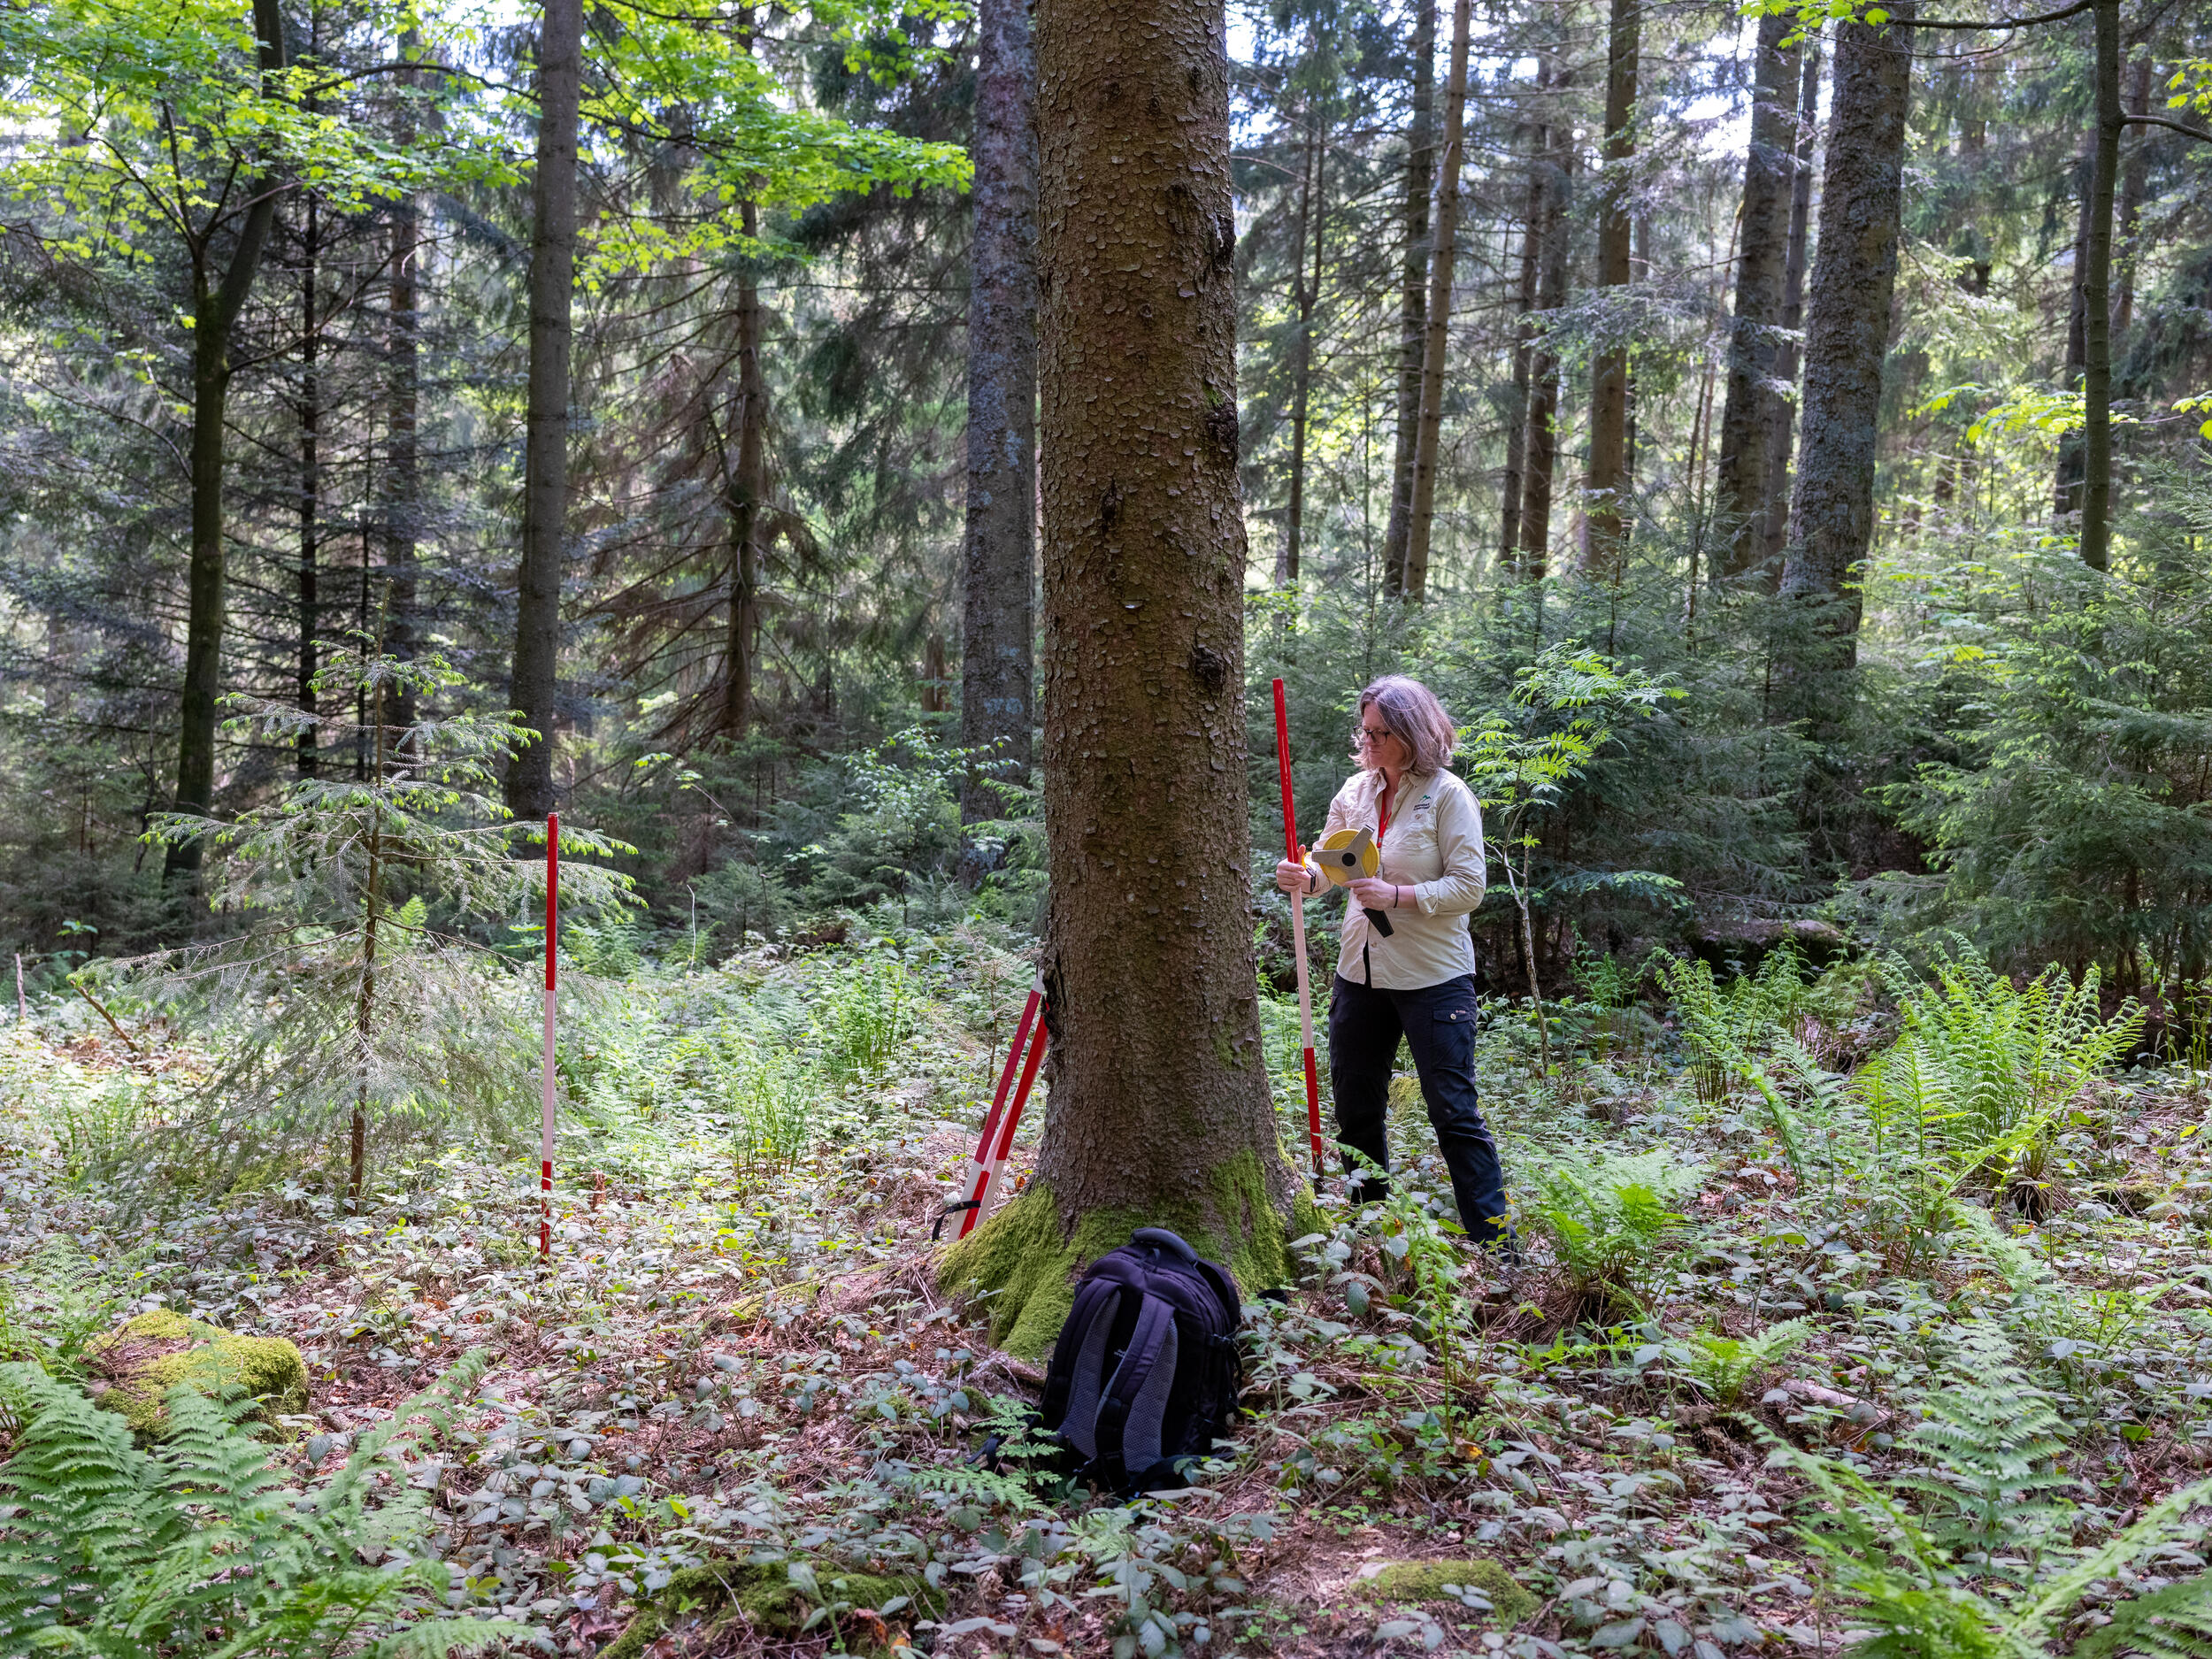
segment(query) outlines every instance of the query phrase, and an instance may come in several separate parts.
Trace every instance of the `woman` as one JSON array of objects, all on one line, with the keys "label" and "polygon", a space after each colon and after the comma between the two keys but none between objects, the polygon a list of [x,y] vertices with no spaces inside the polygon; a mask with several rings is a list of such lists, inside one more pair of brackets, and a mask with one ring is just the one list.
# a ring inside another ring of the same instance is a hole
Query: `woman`
[{"label": "woman", "polygon": [[[1386,1131],[1388,1087],[1402,1035],[1406,1040],[1453,1186],[1463,1225],[1477,1243],[1514,1253],[1497,1148],[1479,1108],[1473,1069],[1477,1009],[1468,915],[1480,903],[1486,885],[1480,807],[1465,784],[1448,770],[1456,734],[1436,695],[1414,679],[1394,675],[1377,680],[1360,693],[1354,757],[1360,769],[1332,801],[1322,841],[1337,831],[1369,830],[1381,856],[1377,875],[1353,879],[1328,1019],[1331,1074],[1340,1140],[1386,1171],[1390,1165]],[[1283,861],[1276,868],[1277,885],[1285,892],[1317,893],[1326,879],[1311,863]],[[1354,1187],[1360,1199],[1380,1197],[1383,1184],[1367,1177]],[[1388,918],[1387,934],[1370,918],[1375,913]]]}]

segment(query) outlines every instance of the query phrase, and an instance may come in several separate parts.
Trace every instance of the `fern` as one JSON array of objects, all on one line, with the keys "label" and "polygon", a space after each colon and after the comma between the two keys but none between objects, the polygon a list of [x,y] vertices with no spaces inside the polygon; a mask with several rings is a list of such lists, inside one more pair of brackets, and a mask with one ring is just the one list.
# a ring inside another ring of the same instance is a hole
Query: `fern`
[{"label": "fern", "polygon": [[1773,1366],[1812,1337],[1815,1327],[1805,1319],[1794,1319],[1773,1325],[1747,1338],[1736,1339],[1717,1333],[1699,1333],[1675,1347],[1673,1359],[1682,1375],[1694,1386],[1724,1405],[1740,1400],[1752,1379]]},{"label": "fern", "polygon": [[1686,1217],[1672,1208],[1695,1188],[1702,1171],[1677,1163],[1667,1151],[1655,1150],[1637,1156],[1593,1158],[1578,1166],[1555,1165],[1533,1171],[1529,1219],[1534,1229],[1550,1238],[1557,1262],[1575,1294],[1588,1307],[1636,1302],[1653,1268]]},{"label": "fern", "polygon": [[[1908,1439],[1929,1461],[1924,1471],[1893,1477],[1885,1488],[1844,1463],[1777,1442],[1769,1463],[1801,1475],[1813,1489],[1823,1513],[1801,1534],[1825,1563],[1855,1625],[1870,1633],[1851,1649],[1861,1659],[2039,1659],[2060,1644],[2089,1603],[2102,1602],[2108,1621],[2066,1647],[2078,1659],[2134,1653],[2157,1659],[2212,1659],[2212,1577],[2192,1550],[2202,1531],[2188,1516],[2212,1501],[2212,1480],[2171,1493],[2123,1532],[2085,1551],[2065,1545],[2060,1528],[2068,1509],[2050,1495],[2071,1483],[2045,1466],[2062,1448],[2055,1412],[1993,1341],[1970,1342],[1956,1363],[1973,1370],[1930,1398],[1930,1421]],[[2130,1596],[2143,1563],[2180,1561],[2193,1574]],[[1999,1557],[1994,1550],[2030,1546],[2028,1558]],[[1915,1512],[1912,1499],[1933,1500],[1934,1514]]]},{"label": "fern", "polygon": [[[322,1486],[302,1498],[288,1492],[244,1423],[251,1400],[213,1400],[183,1386],[167,1394],[168,1433],[152,1448],[137,1447],[123,1420],[33,1364],[0,1365],[0,1399],[20,1426],[12,1456],[0,1469],[0,1652],[34,1648],[128,1658],[186,1651],[211,1659],[318,1659],[343,1653],[382,1659],[476,1651],[536,1635],[523,1624],[449,1615],[449,1575],[441,1563],[414,1555],[425,1531],[422,1501],[405,1482],[405,1453],[447,1420],[484,1368],[473,1356],[439,1385],[405,1403],[388,1424],[363,1437],[347,1463]],[[401,1498],[375,1502],[387,1479]]]}]

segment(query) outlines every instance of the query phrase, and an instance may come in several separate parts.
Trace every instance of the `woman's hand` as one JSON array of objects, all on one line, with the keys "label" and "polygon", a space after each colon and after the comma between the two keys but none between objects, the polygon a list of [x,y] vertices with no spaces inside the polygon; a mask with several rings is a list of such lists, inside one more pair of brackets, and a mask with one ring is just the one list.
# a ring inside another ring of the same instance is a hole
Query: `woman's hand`
[{"label": "woman's hand", "polygon": [[1357,903],[1366,909],[1382,910],[1404,908],[1409,901],[1410,889],[1398,884],[1393,884],[1376,878],[1359,878],[1349,883],[1349,891]]},{"label": "woman's hand", "polygon": [[1275,872],[1276,886],[1286,894],[1308,893],[1311,886],[1310,873],[1305,864],[1284,860],[1278,863]]}]

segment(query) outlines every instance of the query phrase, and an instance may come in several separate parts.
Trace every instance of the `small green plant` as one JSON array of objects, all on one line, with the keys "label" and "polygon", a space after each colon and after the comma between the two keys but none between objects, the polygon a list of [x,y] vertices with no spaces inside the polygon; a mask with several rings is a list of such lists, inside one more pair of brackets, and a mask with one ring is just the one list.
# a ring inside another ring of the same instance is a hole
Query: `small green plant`
[{"label": "small green plant", "polygon": [[887,956],[863,962],[840,983],[825,1012],[826,1058],[833,1077],[861,1082],[884,1075],[917,1027],[916,996],[904,964]]},{"label": "small green plant", "polygon": [[1794,1319],[1773,1325],[1746,1338],[1732,1338],[1717,1332],[1701,1332],[1670,1347],[1671,1356],[1680,1375],[1699,1391],[1722,1405],[1733,1405],[1741,1401],[1750,1383],[1810,1340],[1815,1329],[1808,1320]]},{"label": "small green plant", "polygon": [[1563,1164],[1537,1168],[1531,1176],[1528,1216],[1532,1229],[1550,1240],[1556,1261],[1581,1311],[1587,1316],[1639,1304],[1649,1279],[1686,1217],[1674,1208],[1696,1188],[1702,1171],[1678,1163],[1663,1149],[1638,1155],[1594,1158],[1576,1165]]},{"label": "small green plant", "polygon": [[485,1368],[472,1355],[437,1386],[402,1405],[389,1422],[364,1435],[342,1468],[299,1499],[285,1490],[263,1444],[242,1426],[251,1400],[215,1401],[181,1386],[167,1394],[168,1432],[152,1448],[140,1448],[122,1418],[34,1364],[0,1365],[0,1401],[20,1427],[0,1478],[0,1651],[38,1649],[124,1658],[180,1653],[273,1659],[334,1659],[341,1655],[425,1659],[534,1639],[528,1626],[454,1613],[452,1574],[424,1548],[430,1528],[426,1497],[411,1487],[409,1465],[424,1439],[448,1423]]},{"label": "small green plant", "polygon": [[806,1068],[787,1058],[763,1054],[737,1078],[734,1102],[739,1125],[739,1164],[742,1172],[756,1181],[787,1174],[804,1157],[815,1141],[817,1083]]},{"label": "small green plant", "polygon": [[84,1375],[86,1345],[114,1325],[130,1294],[123,1286],[137,1258],[104,1263],[95,1260],[66,1239],[50,1239],[29,1257],[12,1265],[0,1283],[0,1361],[29,1361],[58,1378],[76,1379]]}]

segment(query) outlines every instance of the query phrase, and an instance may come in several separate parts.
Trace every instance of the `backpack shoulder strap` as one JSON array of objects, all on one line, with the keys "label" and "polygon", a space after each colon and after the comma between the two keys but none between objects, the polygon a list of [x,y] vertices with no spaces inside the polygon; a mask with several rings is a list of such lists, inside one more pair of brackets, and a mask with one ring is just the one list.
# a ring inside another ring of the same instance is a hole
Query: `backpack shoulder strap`
[{"label": "backpack shoulder strap", "polygon": [[1176,1371],[1178,1336],[1173,1307],[1164,1296],[1146,1296],[1126,1349],[1099,1403],[1095,1419],[1095,1449],[1092,1455],[1118,1472],[1142,1469],[1159,1460],[1164,1416]]},{"label": "backpack shoulder strap", "polygon": [[[1078,1371],[1081,1364],[1086,1338],[1094,1326],[1109,1330],[1120,1301],[1121,1286],[1114,1279],[1093,1276],[1078,1286],[1071,1307],[1056,1340],[1040,1408],[1038,1419],[1046,1429],[1057,1430],[1068,1420]],[[1091,1409],[1094,1414],[1096,1385],[1094,1381]],[[1094,1357],[1094,1365],[1102,1363],[1102,1345],[1099,1355]]]}]

